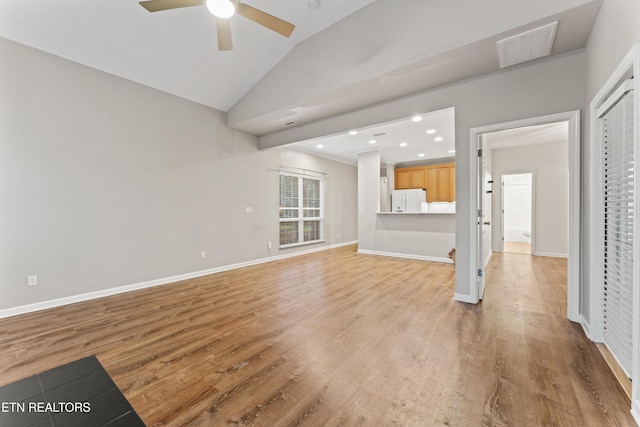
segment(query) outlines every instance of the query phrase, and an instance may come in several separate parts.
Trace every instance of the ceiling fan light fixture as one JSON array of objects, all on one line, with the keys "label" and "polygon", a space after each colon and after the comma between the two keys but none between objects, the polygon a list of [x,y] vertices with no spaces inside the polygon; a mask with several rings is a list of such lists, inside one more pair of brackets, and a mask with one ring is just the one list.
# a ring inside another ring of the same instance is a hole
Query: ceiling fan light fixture
[{"label": "ceiling fan light fixture", "polygon": [[214,15],[219,18],[223,18],[224,19],[232,17],[235,13],[236,10],[234,4],[229,0],[206,0],[206,5],[209,11]]}]

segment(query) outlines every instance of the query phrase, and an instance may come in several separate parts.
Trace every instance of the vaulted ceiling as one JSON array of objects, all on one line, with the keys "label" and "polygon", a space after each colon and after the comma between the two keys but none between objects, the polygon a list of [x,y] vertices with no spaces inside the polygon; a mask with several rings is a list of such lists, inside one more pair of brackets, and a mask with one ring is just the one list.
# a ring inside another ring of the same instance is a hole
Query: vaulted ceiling
[{"label": "vaulted ceiling", "polygon": [[495,41],[550,22],[559,21],[552,56],[584,48],[602,0],[486,0],[482,2],[461,0],[318,0],[319,8],[308,8],[308,0],[248,0],[244,2],[297,25],[288,39],[237,15],[231,18],[234,51],[222,52],[217,51],[215,20],[203,5],[150,13],[133,0],[1,0],[0,5],[0,36],[158,89],[227,112],[229,126],[256,135],[266,135],[281,131],[285,123],[305,124],[369,105],[498,70]]},{"label": "vaulted ceiling", "polygon": [[369,0],[320,0],[320,7],[310,10],[306,0],[250,0],[245,2],[297,25],[289,39],[237,15],[230,18],[234,50],[220,53],[217,46],[215,18],[204,5],[150,13],[135,0],[1,0],[0,5],[0,36],[65,58],[226,112],[279,61],[297,44],[373,1]]}]

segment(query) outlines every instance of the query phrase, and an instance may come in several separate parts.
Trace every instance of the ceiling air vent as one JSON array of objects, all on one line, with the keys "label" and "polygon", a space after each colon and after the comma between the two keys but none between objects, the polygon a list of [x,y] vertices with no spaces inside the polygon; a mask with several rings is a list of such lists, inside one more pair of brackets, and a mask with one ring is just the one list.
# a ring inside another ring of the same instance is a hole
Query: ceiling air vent
[{"label": "ceiling air vent", "polygon": [[501,40],[496,43],[497,49],[499,68],[504,68],[546,56],[548,56],[551,52],[558,22],[556,21],[551,23]]},{"label": "ceiling air vent", "polygon": [[298,124],[298,122],[296,121],[290,121],[282,123],[283,126],[292,126]]}]

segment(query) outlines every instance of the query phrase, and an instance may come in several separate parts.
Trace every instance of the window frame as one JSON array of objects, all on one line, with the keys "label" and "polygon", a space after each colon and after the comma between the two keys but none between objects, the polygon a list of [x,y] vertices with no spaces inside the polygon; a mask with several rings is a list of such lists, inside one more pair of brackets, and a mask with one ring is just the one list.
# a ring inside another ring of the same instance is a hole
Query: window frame
[{"label": "window frame", "polygon": [[[279,225],[279,248],[288,248],[312,244],[325,242],[324,236],[325,204],[325,187],[324,177],[280,171],[278,176],[279,182],[279,205],[278,209]],[[281,193],[282,187],[281,182],[282,176],[297,178],[298,184],[297,207],[285,206],[281,206],[282,195]],[[304,207],[304,179],[317,181],[319,184],[319,207]],[[298,241],[294,243],[290,243],[282,244],[281,237],[281,223],[297,223],[297,229]],[[319,232],[318,230],[319,239],[311,240],[305,240],[305,222],[317,222],[319,226]],[[297,211],[297,217],[281,217],[282,210]],[[305,217],[305,210],[319,210],[320,215],[312,217]]]}]

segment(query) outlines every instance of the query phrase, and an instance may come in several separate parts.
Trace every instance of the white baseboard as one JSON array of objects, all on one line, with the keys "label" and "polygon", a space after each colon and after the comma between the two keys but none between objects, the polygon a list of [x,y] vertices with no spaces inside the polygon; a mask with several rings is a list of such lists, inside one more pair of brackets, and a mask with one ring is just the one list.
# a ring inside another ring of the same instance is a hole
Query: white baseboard
[{"label": "white baseboard", "polygon": [[[336,244],[303,250],[285,254],[280,254],[271,258],[270,260],[279,260],[313,253],[336,248],[350,245],[357,244],[357,240],[352,241]],[[283,251],[287,249],[279,249]]]},{"label": "white baseboard", "polygon": [[638,399],[633,400],[631,411],[633,417],[637,425],[640,426],[640,398],[636,398]]},{"label": "white baseboard", "polygon": [[532,255],[537,256],[551,257],[560,258],[568,258],[568,254],[564,253],[559,253],[539,252],[537,251]]},{"label": "white baseboard", "polygon": [[0,310],[0,319],[75,303],[104,297],[137,290],[168,284],[222,272],[283,259],[309,254],[315,252],[332,249],[357,243],[357,241],[352,241],[348,242],[324,246],[317,248],[248,261],[219,267],[152,280],[113,288],[55,299],[6,309]]},{"label": "white baseboard", "polygon": [[472,304],[477,304],[477,301],[476,301],[472,299],[471,295],[465,294],[455,293],[454,296],[454,300],[460,302]]},{"label": "white baseboard", "polygon": [[451,259],[444,257],[435,257],[419,255],[408,254],[387,252],[358,249],[358,253],[361,254],[373,255],[382,256],[402,258],[420,260],[445,263],[453,264],[453,261]]},{"label": "white baseboard", "polygon": [[580,315],[580,323],[587,338],[593,341],[593,339],[591,335],[590,327],[589,323],[586,318],[582,315]]}]

